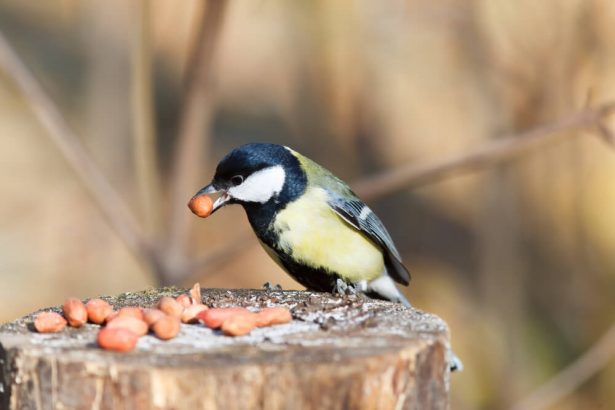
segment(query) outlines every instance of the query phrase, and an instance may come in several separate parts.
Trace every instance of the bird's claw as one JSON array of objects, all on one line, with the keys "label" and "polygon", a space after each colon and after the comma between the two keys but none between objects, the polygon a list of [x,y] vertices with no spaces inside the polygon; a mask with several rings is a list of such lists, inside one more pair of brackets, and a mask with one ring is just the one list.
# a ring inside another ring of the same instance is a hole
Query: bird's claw
[{"label": "bird's claw", "polygon": [[262,285],[263,289],[271,291],[273,290],[277,291],[282,290],[282,286],[278,284],[273,285],[271,282],[268,281]]},{"label": "bird's claw", "polygon": [[338,277],[334,286],[333,293],[341,296],[348,295],[355,295],[358,293],[357,291],[353,285],[346,282],[339,278]]}]

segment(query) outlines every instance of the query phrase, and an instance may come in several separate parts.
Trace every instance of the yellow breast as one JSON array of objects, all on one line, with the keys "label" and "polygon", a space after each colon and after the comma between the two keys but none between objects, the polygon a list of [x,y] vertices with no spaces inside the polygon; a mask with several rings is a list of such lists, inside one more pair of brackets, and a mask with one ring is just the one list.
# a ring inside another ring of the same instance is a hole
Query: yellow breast
[{"label": "yellow breast", "polygon": [[320,188],[308,188],[305,194],[278,213],[274,222],[274,229],[279,233],[279,244],[287,252],[291,252],[294,259],[309,266],[317,268],[322,267],[338,274],[349,281],[372,280],[379,276],[384,271],[384,262],[381,250],[369,240],[366,236],[346,222],[331,209],[326,202],[326,192]]}]

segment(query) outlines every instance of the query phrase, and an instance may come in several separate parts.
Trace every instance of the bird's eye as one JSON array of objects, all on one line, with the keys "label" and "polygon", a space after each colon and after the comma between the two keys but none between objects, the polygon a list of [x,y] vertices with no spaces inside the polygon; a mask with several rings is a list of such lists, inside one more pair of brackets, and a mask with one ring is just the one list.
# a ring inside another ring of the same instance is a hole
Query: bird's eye
[{"label": "bird's eye", "polygon": [[243,176],[239,175],[238,175],[231,177],[231,180],[230,180],[233,186],[237,186],[241,184],[244,180]]}]

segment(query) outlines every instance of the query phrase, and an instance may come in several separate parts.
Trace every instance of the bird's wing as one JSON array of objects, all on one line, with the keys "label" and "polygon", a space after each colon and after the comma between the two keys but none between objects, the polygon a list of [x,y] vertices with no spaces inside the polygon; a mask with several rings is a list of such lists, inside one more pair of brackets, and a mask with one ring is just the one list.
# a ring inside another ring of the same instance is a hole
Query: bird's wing
[{"label": "bird's wing", "polygon": [[365,234],[376,244],[381,247],[384,252],[387,271],[394,280],[403,285],[408,285],[410,280],[410,275],[408,271],[402,263],[401,257],[392,240],[388,232],[381,221],[371,210],[368,206],[359,199],[353,196],[347,198],[343,197],[331,190],[327,190],[329,199],[328,204],[338,215],[352,226]]}]

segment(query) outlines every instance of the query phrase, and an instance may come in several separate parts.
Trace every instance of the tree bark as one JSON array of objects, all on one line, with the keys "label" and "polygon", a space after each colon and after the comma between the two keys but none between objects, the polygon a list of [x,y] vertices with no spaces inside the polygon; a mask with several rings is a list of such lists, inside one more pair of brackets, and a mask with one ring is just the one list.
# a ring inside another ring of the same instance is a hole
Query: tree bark
[{"label": "tree bark", "polygon": [[[257,329],[242,337],[228,337],[199,325],[183,325],[178,338],[163,342],[150,335],[141,338],[135,350],[129,353],[114,353],[98,349],[95,340],[99,325],[88,324],[79,329],[69,328],[57,334],[37,334],[31,325],[35,313],[0,327],[0,408],[23,409],[403,409],[444,409],[448,407],[448,368],[446,359],[449,348],[447,325],[436,316],[388,302],[371,300],[358,296],[334,296],[329,294],[298,291],[246,290],[213,290],[203,290],[203,302],[212,307],[243,306],[256,309],[266,306],[287,306],[294,314],[292,323]],[[117,308],[128,305],[150,307],[163,295],[175,296],[185,291],[174,288],[165,288],[104,298]]]}]

